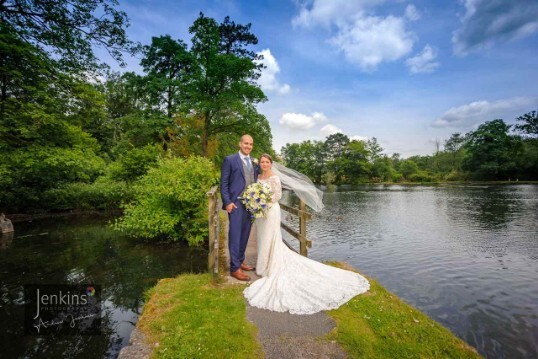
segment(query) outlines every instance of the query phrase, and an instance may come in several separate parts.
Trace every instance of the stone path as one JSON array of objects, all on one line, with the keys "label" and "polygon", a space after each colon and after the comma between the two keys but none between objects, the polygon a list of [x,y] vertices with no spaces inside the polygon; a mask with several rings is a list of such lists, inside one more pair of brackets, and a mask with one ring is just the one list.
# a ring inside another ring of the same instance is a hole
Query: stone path
[{"label": "stone path", "polygon": [[[324,311],[311,315],[295,315],[288,313],[280,313],[256,308],[249,305],[245,300],[247,307],[247,319],[253,323],[258,329],[258,340],[262,346],[266,359],[317,358],[345,358],[346,354],[337,343],[324,338],[335,326],[334,322]],[[246,250],[246,263],[255,266],[257,257],[256,230],[254,225]],[[243,282],[229,276],[229,253],[227,245],[225,249],[227,268],[226,283],[233,285],[248,285],[250,282]],[[260,278],[254,272],[246,272],[251,278],[252,282]]]}]

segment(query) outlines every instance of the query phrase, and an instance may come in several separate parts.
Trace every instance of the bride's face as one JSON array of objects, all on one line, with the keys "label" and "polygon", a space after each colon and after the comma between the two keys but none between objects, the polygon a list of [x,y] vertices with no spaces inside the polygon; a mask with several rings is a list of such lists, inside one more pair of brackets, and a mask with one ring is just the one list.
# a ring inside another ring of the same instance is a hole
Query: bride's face
[{"label": "bride's face", "polygon": [[270,160],[265,157],[262,157],[260,160],[260,166],[263,172],[268,171],[271,169],[272,164]]}]

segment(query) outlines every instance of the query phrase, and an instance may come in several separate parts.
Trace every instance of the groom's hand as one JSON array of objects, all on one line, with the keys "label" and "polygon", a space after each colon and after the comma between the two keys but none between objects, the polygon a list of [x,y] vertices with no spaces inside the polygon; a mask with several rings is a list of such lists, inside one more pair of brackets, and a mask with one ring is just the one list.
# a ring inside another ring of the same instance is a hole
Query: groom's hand
[{"label": "groom's hand", "polygon": [[230,204],[226,206],[226,210],[228,214],[229,213],[230,214],[234,208],[238,208],[237,207],[234,203],[230,203]]}]

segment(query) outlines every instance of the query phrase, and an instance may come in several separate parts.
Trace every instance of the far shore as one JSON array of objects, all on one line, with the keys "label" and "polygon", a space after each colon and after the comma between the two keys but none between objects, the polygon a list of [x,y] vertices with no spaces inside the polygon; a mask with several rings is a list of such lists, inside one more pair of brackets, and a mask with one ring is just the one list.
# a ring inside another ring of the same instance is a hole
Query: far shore
[{"label": "far shore", "polygon": [[[329,185],[321,184],[316,184],[326,188],[340,186],[371,185],[390,185],[417,186],[468,186],[501,185],[522,185],[529,184],[538,185],[538,181],[516,180],[504,180],[502,181],[452,181],[430,182],[368,182],[352,184],[333,184]],[[65,211],[51,212],[53,211],[34,213],[5,213],[6,217],[13,222],[20,222],[51,218],[84,215],[109,216],[121,215],[123,211],[119,208],[116,209],[103,210],[83,209],[74,209]]]}]

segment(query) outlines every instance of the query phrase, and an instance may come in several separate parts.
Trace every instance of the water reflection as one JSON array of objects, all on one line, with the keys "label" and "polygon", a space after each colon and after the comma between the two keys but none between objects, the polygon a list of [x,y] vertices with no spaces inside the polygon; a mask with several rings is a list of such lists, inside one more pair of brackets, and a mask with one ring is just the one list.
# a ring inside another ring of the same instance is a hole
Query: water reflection
[{"label": "water reflection", "polygon": [[[206,270],[207,251],[203,248],[191,248],[178,244],[156,244],[123,237],[107,228],[107,219],[91,217],[70,218],[35,221],[31,223],[16,223],[16,233],[9,246],[0,253],[0,342],[12,344],[2,348],[2,357],[11,358],[65,357],[78,358],[114,358],[126,343],[141,311],[144,291],[155,284],[159,278],[173,277],[182,272],[202,272]],[[79,282],[100,284],[103,289],[103,336],[73,336],[65,337],[44,336],[38,337],[24,336],[23,321],[23,284],[58,284]]]},{"label": "water reflection", "polygon": [[538,301],[538,198],[538,185],[465,187],[457,186],[401,186],[367,185],[362,186],[345,186],[324,194],[325,209],[308,225],[308,237],[314,242],[308,256],[321,260],[346,260],[413,305],[424,311],[488,357],[503,358],[538,358]]}]

